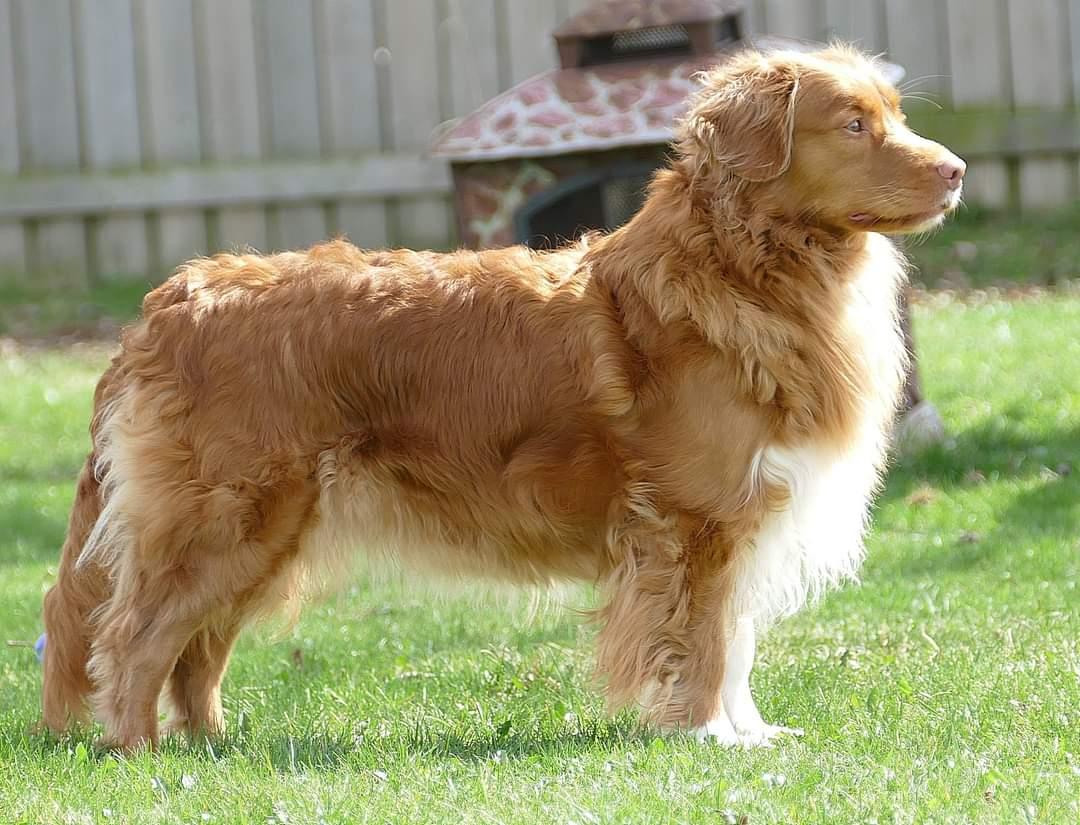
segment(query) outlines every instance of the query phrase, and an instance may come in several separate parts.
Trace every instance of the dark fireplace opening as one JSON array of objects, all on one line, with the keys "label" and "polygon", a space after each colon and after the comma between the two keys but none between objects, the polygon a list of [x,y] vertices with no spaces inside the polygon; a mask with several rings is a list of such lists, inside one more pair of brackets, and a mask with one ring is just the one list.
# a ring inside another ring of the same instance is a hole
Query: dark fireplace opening
[{"label": "dark fireplace opening", "polygon": [[626,223],[640,208],[644,201],[646,190],[655,167],[650,164],[631,164],[605,168],[570,177],[551,189],[532,198],[517,214],[517,239],[534,249],[551,249],[578,238],[586,231],[599,229],[610,231]]}]

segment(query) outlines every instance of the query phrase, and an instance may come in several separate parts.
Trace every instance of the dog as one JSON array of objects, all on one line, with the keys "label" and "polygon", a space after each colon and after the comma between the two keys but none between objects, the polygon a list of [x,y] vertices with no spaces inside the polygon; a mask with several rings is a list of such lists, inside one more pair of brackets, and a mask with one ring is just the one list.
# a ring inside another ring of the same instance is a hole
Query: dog
[{"label": "dog", "polygon": [[223,730],[220,685],[236,636],[250,620],[294,605],[323,578],[335,579],[355,553],[390,559],[414,576],[485,576],[528,585],[580,579],[599,586],[597,664],[612,710],[636,703],[646,724],[726,744],[762,744],[793,730],[764,722],[748,689],[758,632],[857,570],[872,496],[880,481],[906,357],[896,315],[906,262],[885,234],[932,229],[959,203],[965,166],[957,156],[906,128],[899,97],[868,57],[837,45],[814,54],[741,52],[704,75],[666,167],[655,174],[642,210],[622,228],[544,254],[519,247],[480,252],[364,251],[341,240],[282,255],[224,254],[189,262],[150,294],[95,391],[91,451],[81,472],[56,583],[45,597],[44,723],[55,732],[96,716],[109,744],[127,749],[157,744],[159,697],[171,703],[170,730],[212,736]]}]

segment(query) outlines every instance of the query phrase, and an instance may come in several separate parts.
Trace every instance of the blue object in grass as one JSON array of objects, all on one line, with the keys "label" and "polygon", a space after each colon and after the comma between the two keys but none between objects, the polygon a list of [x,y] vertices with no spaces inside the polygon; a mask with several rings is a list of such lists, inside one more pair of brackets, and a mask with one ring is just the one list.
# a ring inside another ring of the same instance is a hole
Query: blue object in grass
[{"label": "blue object in grass", "polygon": [[46,643],[46,634],[42,633],[35,643],[33,647],[39,663],[43,661]]}]

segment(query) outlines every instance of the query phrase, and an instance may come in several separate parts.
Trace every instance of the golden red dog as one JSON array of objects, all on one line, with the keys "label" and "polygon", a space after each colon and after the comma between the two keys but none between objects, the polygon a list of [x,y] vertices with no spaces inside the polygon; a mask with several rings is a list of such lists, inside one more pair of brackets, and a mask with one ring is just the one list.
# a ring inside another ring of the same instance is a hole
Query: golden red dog
[{"label": "golden red dog", "polygon": [[548,254],[520,248],[447,254],[359,250],[342,241],[273,256],[225,255],[190,262],[150,295],[96,390],[91,453],[79,483],[57,582],[46,597],[45,723],[57,731],[93,711],[112,743],[127,748],[158,741],[158,696],[170,699],[174,728],[213,734],[223,727],[219,687],[235,638],[247,621],[295,601],[306,587],[361,553],[388,557],[418,574],[485,575],[528,584],[582,578],[603,588],[597,661],[613,707],[638,702],[647,721],[728,742],[762,743],[784,729],[764,724],[748,691],[756,626],[798,608],[808,596],[854,572],[900,386],[904,357],[895,314],[904,261],[883,234],[929,228],[959,202],[963,162],[907,129],[897,95],[865,57],[835,47],[813,55],[742,53],[708,76],[684,124],[671,166],[657,174],[642,212],[620,230]]}]

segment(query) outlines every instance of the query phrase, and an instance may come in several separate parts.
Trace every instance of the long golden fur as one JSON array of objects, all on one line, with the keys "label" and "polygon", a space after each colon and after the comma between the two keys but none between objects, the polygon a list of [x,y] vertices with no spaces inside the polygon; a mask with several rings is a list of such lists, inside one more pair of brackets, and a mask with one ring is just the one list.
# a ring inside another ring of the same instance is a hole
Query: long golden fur
[{"label": "long golden fur", "polygon": [[385,555],[409,568],[537,583],[579,578],[603,589],[597,659],[613,707],[640,702],[645,719],[663,728],[695,728],[723,739],[729,713],[740,735],[757,724],[738,709],[740,689],[725,687],[725,666],[750,667],[728,649],[743,627],[796,609],[809,594],[855,570],[868,499],[878,479],[904,362],[894,311],[904,263],[878,232],[926,228],[957,204],[963,162],[905,128],[896,93],[866,58],[843,48],[812,55],[741,53],[707,76],[681,132],[671,166],[657,174],[641,212],[622,229],[546,254],[519,247],[483,252],[362,251],[342,241],[270,256],[225,254],[190,262],[148,297],[96,391],[91,451],[79,482],[57,581],[46,597],[45,723],[57,732],[94,712],[110,742],[126,748],[158,741],[158,696],[171,700],[174,729],[216,734],[223,724],[219,687],[234,640],[248,620],[295,602],[305,587],[355,552]]}]

